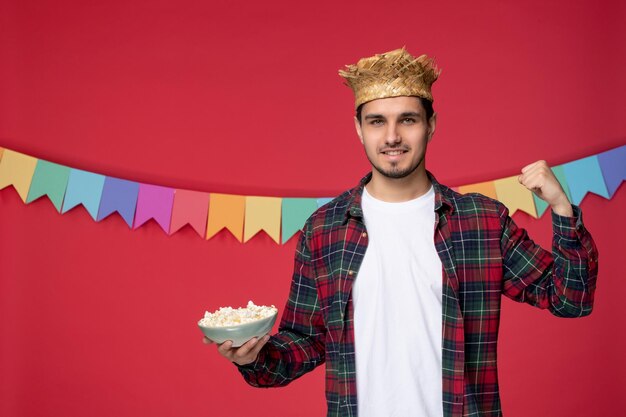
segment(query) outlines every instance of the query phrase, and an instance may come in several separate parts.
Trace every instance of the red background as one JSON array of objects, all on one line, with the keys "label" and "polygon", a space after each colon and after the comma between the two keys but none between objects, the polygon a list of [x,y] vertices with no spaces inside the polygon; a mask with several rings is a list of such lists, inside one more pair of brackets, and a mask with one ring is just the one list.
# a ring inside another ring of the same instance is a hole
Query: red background
[{"label": "red background", "polygon": [[[626,8],[620,1],[439,2],[404,1],[316,2],[314,7],[291,1],[234,3],[223,1],[1,1],[0,17],[0,146],[81,169],[147,183],[214,192],[291,197],[332,197],[355,184],[370,167],[353,128],[353,97],[336,72],[361,57],[405,46],[411,53],[433,55],[443,71],[434,89],[439,128],[428,150],[427,168],[443,183],[452,186],[516,175],[522,167],[541,158],[554,165],[601,152],[625,143]],[[25,206],[11,187],[0,192],[0,416],[183,416],[240,415],[319,416],[325,413],[323,366],[284,389],[261,390],[247,386],[234,367],[216,353],[214,346],[203,346],[196,323],[206,309],[254,302],[284,307],[293,263],[294,238],[281,247],[262,232],[244,245],[225,232],[205,242],[188,227],[168,238],[153,221],[132,232],[116,214],[96,224],[82,207],[60,216],[46,197]],[[600,250],[600,271],[593,315],[572,321],[506,299],[503,304],[499,351],[501,394],[506,416],[580,416],[615,415],[626,408],[624,310],[619,308],[626,288],[623,266],[626,196],[622,187],[610,201],[591,193],[581,202],[585,221]],[[537,220],[518,212],[513,217],[538,242],[549,249],[551,234],[548,214]]]}]

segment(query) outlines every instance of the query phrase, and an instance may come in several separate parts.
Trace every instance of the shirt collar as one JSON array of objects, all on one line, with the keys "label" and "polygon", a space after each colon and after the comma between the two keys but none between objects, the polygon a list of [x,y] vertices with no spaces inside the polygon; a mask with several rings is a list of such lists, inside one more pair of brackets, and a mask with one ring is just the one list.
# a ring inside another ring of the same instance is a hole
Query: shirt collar
[{"label": "shirt collar", "polygon": [[[372,178],[372,173],[371,171],[362,177],[358,185],[351,190],[348,197],[348,202],[345,214],[345,221],[350,217],[362,217],[362,208],[361,203],[363,190],[365,186]],[[450,210],[451,213],[454,208],[451,195],[449,195],[450,189],[444,185],[440,184],[435,177],[430,171],[426,170],[427,175],[433,186],[435,194],[435,201],[434,210],[437,211],[441,210],[443,211]]]}]

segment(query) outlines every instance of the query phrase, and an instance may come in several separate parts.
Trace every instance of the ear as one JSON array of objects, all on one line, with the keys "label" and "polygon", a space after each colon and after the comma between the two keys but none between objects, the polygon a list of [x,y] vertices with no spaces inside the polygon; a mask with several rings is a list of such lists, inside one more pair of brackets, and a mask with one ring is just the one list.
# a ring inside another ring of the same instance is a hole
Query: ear
[{"label": "ear", "polygon": [[428,121],[428,129],[427,142],[430,142],[434,134],[436,127],[437,117],[437,113],[434,113]]},{"label": "ear", "polygon": [[357,134],[362,144],[363,144],[363,136],[362,132],[361,125],[355,115],[354,120],[355,126]]}]

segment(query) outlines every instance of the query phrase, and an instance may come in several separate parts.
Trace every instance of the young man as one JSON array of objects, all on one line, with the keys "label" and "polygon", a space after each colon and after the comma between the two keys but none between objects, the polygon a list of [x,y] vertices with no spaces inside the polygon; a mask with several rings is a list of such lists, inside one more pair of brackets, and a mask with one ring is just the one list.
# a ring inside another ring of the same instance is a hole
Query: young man
[{"label": "young man", "polygon": [[436,115],[432,109],[431,85],[440,75],[432,60],[425,55],[415,58],[403,48],[366,58],[340,72],[355,93],[355,127],[373,169],[356,186],[315,211],[306,222],[298,241],[290,293],[277,334],[253,340],[236,349],[229,341],[218,346],[218,352],[235,363],[247,382],[256,387],[283,386],[325,362],[328,416],[398,416],[457,417],[466,416],[501,416],[496,359],[501,295],[547,310],[558,317],[579,317],[591,314],[597,273],[597,248],[583,224],[581,208],[571,204],[545,161],[537,161],[521,169],[518,181],[550,205],[552,210],[553,242],[551,253],[538,246],[512,220],[504,204],[478,193],[459,194],[441,183],[425,168],[426,148],[436,129]]}]

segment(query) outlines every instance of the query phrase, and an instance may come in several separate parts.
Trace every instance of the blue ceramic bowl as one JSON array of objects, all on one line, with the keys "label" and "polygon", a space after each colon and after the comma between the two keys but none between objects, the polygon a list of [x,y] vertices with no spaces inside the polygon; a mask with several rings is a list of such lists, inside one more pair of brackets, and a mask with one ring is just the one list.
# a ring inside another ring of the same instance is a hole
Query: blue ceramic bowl
[{"label": "blue ceramic bowl", "polygon": [[254,337],[261,337],[270,332],[277,318],[277,312],[272,316],[251,322],[234,326],[218,327],[211,327],[203,326],[198,323],[198,325],[206,337],[219,344],[220,344],[228,340],[233,340],[233,347],[239,347]]}]

